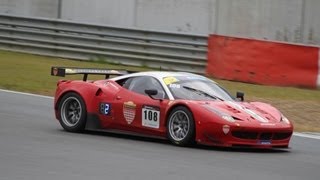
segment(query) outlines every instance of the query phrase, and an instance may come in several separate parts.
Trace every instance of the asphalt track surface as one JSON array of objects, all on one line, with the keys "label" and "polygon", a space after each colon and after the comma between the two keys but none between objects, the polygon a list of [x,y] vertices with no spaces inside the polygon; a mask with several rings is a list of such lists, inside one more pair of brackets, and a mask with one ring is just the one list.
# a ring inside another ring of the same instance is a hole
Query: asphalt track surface
[{"label": "asphalt track surface", "polygon": [[310,138],[294,136],[291,142],[291,150],[257,150],[214,148],[201,146],[186,148],[176,147],[163,140],[159,140],[98,132],[89,132],[82,134],[74,134],[63,131],[58,122],[54,119],[52,98],[0,91],[0,180],[15,180],[26,179],[35,180],[66,179],[71,180],[78,179],[119,179],[128,180],[135,179],[140,180],[173,179],[177,180],[198,179],[210,179],[225,180],[240,179],[279,180],[283,179],[298,180],[320,180],[320,140]]}]

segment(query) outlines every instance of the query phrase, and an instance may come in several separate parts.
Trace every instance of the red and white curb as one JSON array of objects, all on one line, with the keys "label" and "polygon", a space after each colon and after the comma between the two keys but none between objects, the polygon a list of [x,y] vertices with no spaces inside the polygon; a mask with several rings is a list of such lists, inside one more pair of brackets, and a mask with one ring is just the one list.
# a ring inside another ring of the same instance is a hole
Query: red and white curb
[{"label": "red and white curb", "polygon": [[319,88],[320,90],[320,49],[319,47],[318,60],[318,73],[316,85],[318,89]]}]

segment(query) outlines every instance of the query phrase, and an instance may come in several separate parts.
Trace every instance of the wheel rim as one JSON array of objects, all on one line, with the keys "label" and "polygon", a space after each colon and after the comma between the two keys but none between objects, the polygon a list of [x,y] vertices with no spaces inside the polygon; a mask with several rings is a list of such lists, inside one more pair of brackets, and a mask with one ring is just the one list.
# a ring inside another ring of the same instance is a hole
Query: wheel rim
[{"label": "wheel rim", "polygon": [[63,123],[68,126],[71,127],[75,126],[80,120],[81,118],[82,109],[80,101],[77,98],[73,97],[69,97],[63,102],[61,110],[61,115]]},{"label": "wheel rim", "polygon": [[189,124],[189,118],[187,114],[183,111],[180,110],[175,112],[174,113],[170,118],[169,121],[169,132],[171,137],[176,141],[180,141],[184,139],[187,135],[188,134],[190,125]]}]

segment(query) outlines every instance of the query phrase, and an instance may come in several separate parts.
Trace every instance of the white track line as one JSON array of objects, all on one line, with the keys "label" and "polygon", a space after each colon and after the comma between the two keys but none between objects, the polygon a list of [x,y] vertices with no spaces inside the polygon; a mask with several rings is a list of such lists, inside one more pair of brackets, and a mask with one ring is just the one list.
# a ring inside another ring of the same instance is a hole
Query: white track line
[{"label": "white track line", "polygon": [[320,136],[311,134],[304,133],[300,133],[294,132],[293,135],[295,136],[307,138],[315,139],[320,140]]},{"label": "white track line", "polygon": [[21,92],[8,90],[0,89],[0,91],[5,92],[17,94],[30,96],[43,98],[52,99],[54,98],[50,96],[48,96],[40,95],[28,93]]},{"label": "white track line", "polygon": [[[4,92],[17,94],[30,96],[43,98],[52,99],[54,98],[50,96],[48,96],[40,95],[28,93],[21,92],[8,90],[0,89],[0,91]],[[315,135],[311,134],[303,133],[294,132],[293,135],[295,136],[314,139],[320,140],[320,136]]]}]

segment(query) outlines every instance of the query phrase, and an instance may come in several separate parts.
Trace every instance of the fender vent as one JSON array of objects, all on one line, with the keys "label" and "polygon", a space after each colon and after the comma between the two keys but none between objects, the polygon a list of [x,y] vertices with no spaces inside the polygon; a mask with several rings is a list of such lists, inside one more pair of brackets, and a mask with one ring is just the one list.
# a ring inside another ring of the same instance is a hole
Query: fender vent
[{"label": "fender vent", "polygon": [[100,87],[96,92],[95,95],[98,96],[102,95],[103,93]]},{"label": "fender vent", "polygon": [[231,135],[237,138],[243,139],[256,140],[256,139],[263,140],[283,140],[291,137],[292,133],[293,132],[274,132],[276,133],[270,132],[261,132],[263,133],[255,132],[251,132],[237,131],[233,131]]},{"label": "fender vent", "polygon": [[251,140],[257,139],[258,135],[258,133],[256,132],[247,132],[237,131],[233,131],[232,134],[233,136],[241,139],[253,139]]},{"label": "fender vent", "polygon": [[285,132],[281,133],[275,133],[273,137],[274,140],[281,140],[289,138],[292,134],[292,132]]},{"label": "fender vent", "polygon": [[272,133],[261,133],[259,139],[262,140],[271,140],[272,136]]}]

